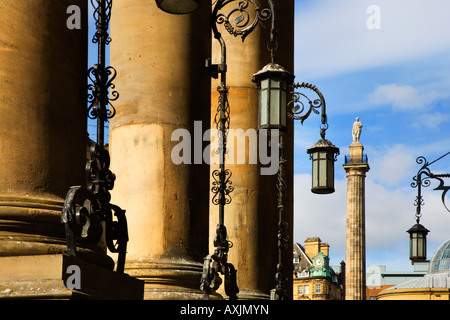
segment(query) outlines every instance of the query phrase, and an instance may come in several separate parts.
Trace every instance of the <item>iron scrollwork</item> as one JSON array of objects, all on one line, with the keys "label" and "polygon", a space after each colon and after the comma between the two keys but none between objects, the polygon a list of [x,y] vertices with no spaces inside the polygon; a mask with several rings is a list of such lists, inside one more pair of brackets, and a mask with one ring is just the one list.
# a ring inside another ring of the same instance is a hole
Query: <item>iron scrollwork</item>
[{"label": "iron scrollwork", "polygon": [[[223,24],[228,33],[236,37],[241,35],[242,41],[256,28],[259,23],[262,26],[261,22],[269,19],[272,15],[272,10],[268,8],[260,9],[253,0],[243,0],[238,2],[238,7],[231,10],[226,14],[219,13],[219,11],[229,4],[237,1],[235,0],[228,0],[222,1],[218,0],[215,7],[215,24]],[[253,21],[248,10],[251,4],[254,8],[255,16]],[[215,26],[212,28],[217,30]]]},{"label": "iron scrollwork", "polygon": [[87,186],[74,186],[68,191],[62,211],[61,221],[65,226],[67,245],[66,255],[76,256],[76,236],[78,236],[78,229],[81,228],[80,237],[85,238],[89,236],[89,230],[93,225],[91,220],[97,220],[104,223],[106,245],[111,252],[119,254],[117,264],[117,272],[123,273],[128,239],[128,232],[125,211],[118,206],[110,203],[111,199],[110,191],[114,186],[115,176],[110,169],[110,155],[104,144],[104,132],[105,122],[116,114],[111,102],[117,100],[119,96],[118,92],[109,90],[115,88],[113,82],[116,76],[116,70],[110,66],[105,68],[105,46],[111,42],[108,32],[112,6],[112,0],[90,0],[95,9],[93,14],[96,24],[97,31],[93,37],[93,43],[98,44],[98,53],[99,59],[98,63],[88,70],[88,78],[92,83],[88,85],[88,118],[97,119],[97,142],[90,145],[90,158],[87,162],[85,170]]},{"label": "iron scrollwork", "polygon": [[444,206],[446,210],[450,212],[449,208],[446,203],[445,200],[447,192],[450,190],[450,186],[445,186],[444,178],[450,178],[450,174],[436,174],[432,173],[429,166],[438,161],[446,156],[450,154],[450,151],[442,156],[432,162],[428,162],[425,157],[421,156],[416,159],[416,164],[422,165],[418,172],[413,178],[413,182],[411,184],[411,188],[418,188],[418,193],[415,200],[416,212],[416,220],[419,221],[422,215],[421,208],[425,203],[422,194],[422,187],[427,187],[431,185],[431,178],[436,180],[440,183],[434,190],[442,191],[441,199]]},{"label": "iron scrollwork", "polygon": [[[284,146],[283,135],[281,135],[279,142],[280,155],[277,186],[278,194],[278,232],[277,236],[278,260],[275,277],[276,285],[272,292],[271,299],[276,300],[289,300],[286,286],[288,279],[284,274],[282,259],[283,250],[287,249],[289,240],[288,231],[288,223],[283,221],[283,217],[285,212],[285,208],[284,204],[287,186],[286,181],[285,163],[287,162],[283,154]],[[304,82],[293,84],[289,87],[292,95],[292,99],[288,104],[291,110],[287,112],[288,117],[295,120],[300,120],[302,124],[312,113],[319,114],[317,109],[321,108],[321,118],[322,122],[321,135],[323,140],[325,137],[325,133],[328,127],[327,120],[325,99],[316,86]],[[298,90],[305,88],[314,91],[320,99],[312,100],[305,94]],[[304,97],[308,102],[310,108],[306,108],[302,100]]]},{"label": "iron scrollwork", "polygon": [[[230,300],[235,300],[239,292],[236,276],[237,271],[233,265],[228,262],[228,252],[232,245],[227,239],[227,232],[224,222],[224,207],[232,201],[230,193],[234,190],[231,179],[231,170],[225,168],[225,156],[227,152],[227,135],[230,123],[230,107],[228,101],[228,89],[226,79],[227,66],[226,59],[226,44],[218,29],[218,25],[223,25],[226,31],[235,37],[240,36],[243,41],[261,22],[274,16],[273,4],[272,0],[267,0],[271,8],[260,9],[253,0],[216,0],[213,5],[211,20],[211,27],[215,38],[221,45],[221,60],[219,64],[211,64],[210,58],[205,63],[213,78],[220,78],[220,85],[217,89],[219,93],[219,99],[215,122],[218,130],[219,146],[217,152],[220,158],[219,162],[220,168],[212,173],[213,181],[211,191],[213,195],[212,203],[219,206],[219,220],[216,230],[216,236],[214,240],[215,253],[207,256],[204,261],[203,272],[200,288],[204,293],[205,299],[209,298],[211,291],[219,288],[222,282],[219,273],[225,276],[225,292]],[[237,4],[237,6],[225,14],[220,11],[230,4]],[[254,6],[255,16],[252,20],[248,10],[250,6]]]},{"label": "iron scrollwork", "polygon": [[275,296],[271,299],[278,300],[288,300],[288,296],[286,288],[288,278],[284,274],[282,259],[282,253],[288,246],[289,237],[288,232],[288,223],[283,221],[283,217],[285,213],[285,200],[287,187],[285,165],[287,161],[284,157],[283,151],[284,147],[283,135],[281,134],[279,144],[280,153],[279,160],[279,167],[277,179],[278,213],[278,231],[277,236],[278,262],[275,277],[276,284],[274,292]]},{"label": "iron scrollwork", "polygon": [[[301,83],[296,83],[291,86],[292,94],[292,100],[288,104],[288,108],[290,105],[291,111],[287,112],[289,117],[295,120],[299,120],[302,124],[312,113],[319,114],[319,112],[317,109],[321,108],[321,121],[324,126],[322,129],[322,137],[324,137],[325,132],[328,128],[327,119],[326,109],[326,105],[324,97],[320,90],[315,86],[308,83],[303,82]],[[315,92],[319,98],[314,100],[312,100],[305,94],[298,90],[303,88],[305,88]],[[302,100],[304,98],[307,100],[310,108],[307,108]]]},{"label": "iron scrollwork", "polygon": [[[91,82],[88,86],[89,93],[88,94],[88,101],[89,105],[88,110],[88,117],[93,120],[96,119],[101,119],[105,121],[114,117],[116,112],[116,110],[110,101],[115,101],[119,98],[119,94],[116,90],[109,92],[109,89],[114,89],[115,85],[113,82],[117,74],[116,70],[110,66],[103,69],[101,65],[97,64],[88,70],[88,77]],[[108,105],[108,108],[101,108],[100,105]],[[103,83],[102,79],[108,79],[107,83]],[[103,99],[105,100],[102,104],[98,102]]]}]

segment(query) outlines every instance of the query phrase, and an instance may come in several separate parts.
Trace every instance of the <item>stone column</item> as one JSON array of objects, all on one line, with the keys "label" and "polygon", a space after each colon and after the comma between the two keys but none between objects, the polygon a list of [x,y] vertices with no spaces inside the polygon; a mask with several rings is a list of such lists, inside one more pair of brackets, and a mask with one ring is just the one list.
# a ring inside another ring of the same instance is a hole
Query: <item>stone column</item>
[{"label": "stone column", "polygon": [[[208,229],[209,168],[198,156],[202,156],[202,133],[209,128],[210,114],[210,77],[205,65],[205,59],[210,57],[211,41],[209,22],[210,7],[204,0],[200,9],[189,15],[172,15],[159,10],[154,1],[115,1],[111,23],[111,65],[117,69],[116,89],[121,95],[115,105],[117,113],[110,123],[111,170],[118,176],[112,194],[112,202],[125,209],[128,221],[129,239],[125,272],[145,281],[145,299],[192,299],[203,298],[199,289],[203,263],[203,257],[207,255]],[[182,151],[189,161],[178,164],[172,160],[172,150],[181,142],[187,142],[188,147]],[[179,141],[180,136],[171,137],[175,130],[181,130],[184,141]],[[186,154],[191,144],[196,146],[191,155]],[[194,120],[198,126],[194,135]]]},{"label": "stone column", "polygon": [[364,148],[359,139],[359,134],[358,138],[354,140],[350,146],[350,154],[346,159],[344,166],[347,176],[347,217],[346,240],[346,262],[345,285],[345,300],[365,300],[366,284],[366,260],[365,237],[365,182],[366,172],[370,170],[367,159],[363,153]]},{"label": "stone column", "polygon": [[[240,292],[238,295],[239,299],[269,299],[271,289],[275,287],[276,266],[278,262],[277,247],[277,225],[278,221],[277,200],[277,175],[269,176],[260,175],[259,155],[256,164],[250,164],[250,150],[259,150],[254,144],[259,142],[245,137],[245,147],[237,144],[237,138],[231,152],[235,157],[227,156],[225,168],[232,171],[231,179],[234,190],[230,195],[232,200],[230,204],[225,205],[225,223],[228,233],[228,239],[234,244],[229,253],[229,261],[237,270],[237,279]],[[251,80],[253,75],[271,61],[267,46],[269,39],[270,21],[265,21],[266,28],[262,30],[259,26],[243,41],[227,33],[223,26],[219,26],[219,30],[225,40],[227,49],[227,84],[230,88],[228,98],[230,106],[230,129],[238,130],[251,136],[251,130],[258,130],[258,92],[256,86]],[[293,73],[294,33],[294,0],[284,0],[276,8],[278,27],[278,46],[276,62]],[[286,165],[287,189],[285,221],[289,224],[289,246],[285,251],[285,275],[290,279],[287,292],[292,294],[292,276],[293,192],[293,124],[291,120],[286,131],[284,156],[288,161]],[[210,203],[210,252],[214,252],[213,241],[218,220],[218,206]],[[211,88],[211,127],[215,127],[214,119],[218,104],[218,96],[217,87],[220,82],[213,81]],[[213,63],[219,63],[221,55],[220,46],[217,40],[213,39]],[[269,8],[266,0],[255,1],[260,8]],[[238,154],[245,154],[245,164],[238,164]],[[221,11],[226,15],[234,7],[230,4]],[[253,8],[250,4],[248,12],[253,15]],[[219,166],[211,164],[211,172]],[[224,295],[223,284],[218,292]],[[241,134],[238,141],[244,141]],[[237,2],[233,5],[237,7]]]},{"label": "stone column", "polygon": [[40,0],[29,2],[6,0],[0,3],[0,49],[0,80],[1,86],[0,113],[0,135],[1,139],[0,166],[0,256],[48,254],[61,251],[64,247],[64,230],[60,222],[61,209],[69,186],[83,183],[86,149],[86,113],[83,107],[86,103],[84,91],[86,81],[87,59],[87,6],[83,3],[83,30],[69,30],[66,25],[67,13],[67,3],[63,1],[54,1]]},{"label": "stone column", "polygon": [[[3,0],[0,4],[0,111],[0,168],[0,298],[69,298],[74,293],[65,286],[62,278],[66,277],[67,257],[62,255],[67,247],[63,225],[60,220],[65,197],[71,186],[84,185],[85,175],[87,132],[87,105],[86,94],[87,72],[87,1],[74,1],[81,10],[81,29],[68,29],[67,24],[69,3],[61,0],[44,0],[21,1]],[[89,273],[93,264],[105,276],[114,267],[114,261],[107,256],[103,243],[97,242],[101,235],[91,230],[91,237],[77,244],[78,255],[71,263],[83,263],[82,269]],[[93,281],[97,284],[90,283],[91,289],[100,283]],[[83,292],[84,298],[92,294]],[[110,291],[107,296],[115,296]]]}]

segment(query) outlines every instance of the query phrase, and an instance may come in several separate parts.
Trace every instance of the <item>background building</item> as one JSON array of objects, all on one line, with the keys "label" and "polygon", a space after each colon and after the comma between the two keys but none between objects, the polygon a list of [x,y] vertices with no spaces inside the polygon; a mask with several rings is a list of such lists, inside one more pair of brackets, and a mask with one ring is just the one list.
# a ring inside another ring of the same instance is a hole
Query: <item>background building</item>
[{"label": "background building", "polygon": [[297,243],[294,244],[294,268],[293,291],[293,300],[343,300],[343,289],[341,276],[334,271],[329,264],[329,244],[321,242],[320,238],[306,238],[304,247]]},{"label": "background building", "polygon": [[433,256],[429,264],[428,272],[422,277],[404,282],[382,291],[377,296],[377,300],[450,300],[450,240],[446,240],[438,249]]},{"label": "background building", "polygon": [[366,279],[366,300],[375,300],[379,292],[410,280],[417,279],[422,277],[428,272],[429,261],[425,261],[427,262],[414,263],[414,267],[413,271],[387,271],[387,267],[384,265],[371,265],[367,266]]}]

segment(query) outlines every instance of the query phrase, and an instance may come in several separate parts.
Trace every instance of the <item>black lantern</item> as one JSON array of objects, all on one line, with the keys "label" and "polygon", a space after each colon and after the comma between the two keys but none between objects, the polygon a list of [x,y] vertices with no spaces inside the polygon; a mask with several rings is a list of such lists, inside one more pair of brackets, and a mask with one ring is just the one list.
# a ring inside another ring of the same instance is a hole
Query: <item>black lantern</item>
[{"label": "black lantern", "polygon": [[329,194],[335,192],[334,183],[334,164],[339,154],[339,149],[328,140],[323,137],[323,138],[310,148],[307,151],[312,161],[312,185],[311,192],[318,194]]},{"label": "black lantern", "polygon": [[200,0],[156,0],[156,3],[159,8],[164,11],[168,13],[175,14],[187,14],[192,12],[196,10],[199,6],[199,4]]},{"label": "black lantern", "polygon": [[424,226],[419,223],[417,223],[407,231],[410,235],[410,259],[413,265],[415,262],[426,261],[426,237],[429,231]]},{"label": "black lantern", "polygon": [[286,109],[288,100],[289,88],[294,78],[294,76],[288,72],[280,65],[273,63],[269,63],[264,68],[253,75],[252,81],[257,84],[259,91],[259,108],[258,125],[259,129],[277,129],[284,131],[286,127],[287,114]]}]

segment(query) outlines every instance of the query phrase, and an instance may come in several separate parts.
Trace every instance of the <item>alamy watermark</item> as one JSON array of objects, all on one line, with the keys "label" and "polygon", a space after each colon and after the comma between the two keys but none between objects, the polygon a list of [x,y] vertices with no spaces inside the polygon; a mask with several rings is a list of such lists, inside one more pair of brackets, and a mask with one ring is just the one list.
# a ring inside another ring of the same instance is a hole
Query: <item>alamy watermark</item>
[{"label": "alamy watermark", "polygon": [[66,283],[66,287],[71,290],[80,290],[81,288],[81,270],[79,266],[75,265],[69,265],[67,268],[66,273],[71,275],[67,278]]},{"label": "alamy watermark", "polygon": [[371,5],[367,7],[366,12],[366,13],[370,15],[367,19],[366,21],[366,25],[369,30],[377,30],[381,29],[381,8],[377,5]]},{"label": "alamy watermark", "polygon": [[[260,168],[260,175],[273,175],[278,172],[279,162],[279,130],[258,130],[250,128],[244,131],[243,129],[228,129],[226,137],[226,145],[225,164],[260,164],[266,166]],[[220,145],[219,130],[215,129],[208,129],[203,133],[202,121],[194,121],[193,138],[189,130],[181,128],[174,130],[171,137],[171,141],[179,141],[171,150],[171,159],[174,164],[202,164],[202,163],[219,165],[221,160],[220,153]],[[207,146],[203,148],[204,142],[210,142]]]},{"label": "alamy watermark", "polygon": [[69,30],[80,29],[81,29],[81,10],[79,6],[75,5],[71,5],[67,7],[66,13],[70,15],[66,21],[66,25]]}]

